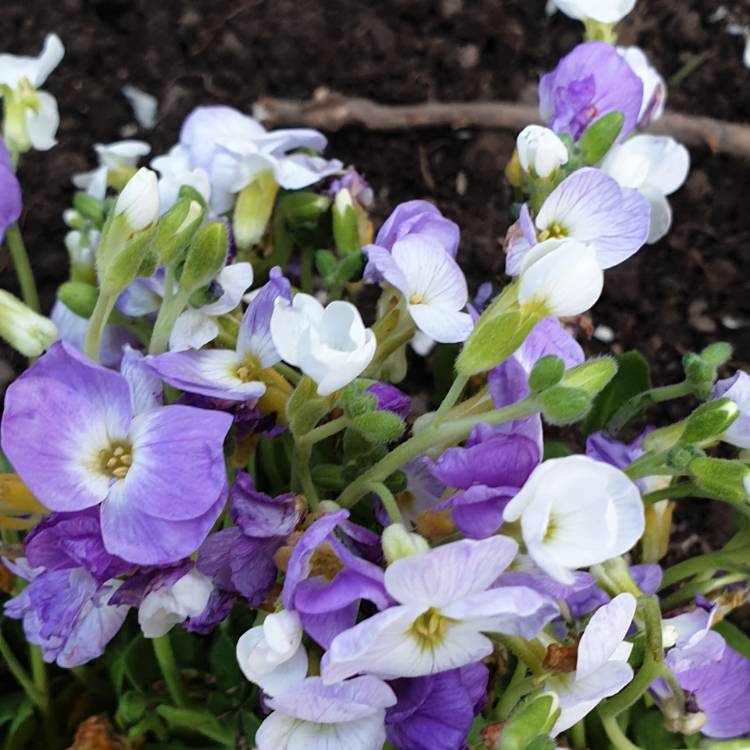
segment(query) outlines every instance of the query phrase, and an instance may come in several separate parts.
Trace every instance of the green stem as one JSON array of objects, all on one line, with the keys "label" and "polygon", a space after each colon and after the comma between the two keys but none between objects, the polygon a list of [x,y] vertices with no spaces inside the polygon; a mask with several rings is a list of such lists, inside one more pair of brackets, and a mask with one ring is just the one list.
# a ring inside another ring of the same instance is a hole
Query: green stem
[{"label": "green stem", "polygon": [[187,305],[190,295],[190,291],[181,288],[174,294],[175,277],[173,268],[168,268],[165,277],[165,294],[155,323],[149,348],[149,354],[160,354],[166,352],[169,347],[169,338],[175,323],[177,319]]},{"label": "green stem", "polygon": [[750,547],[742,547],[730,550],[722,550],[702,555],[685,560],[672,566],[665,571],[660,589],[662,590],[681,580],[702,574],[710,570],[722,569],[731,570],[739,561],[750,560]]},{"label": "green stem", "polygon": [[699,488],[692,482],[683,482],[644,494],[642,500],[646,506],[652,505],[663,500],[667,500],[687,497],[706,498],[708,494]]},{"label": "green stem", "polygon": [[641,747],[631,742],[621,728],[615,716],[606,716],[602,713],[601,717],[602,725],[612,745],[618,750],[643,750]]},{"label": "green stem", "polygon": [[692,386],[686,381],[676,384],[654,388],[639,394],[627,401],[617,410],[607,425],[607,431],[613,435],[617,435],[631,420],[652,404],[684,397],[692,392]]},{"label": "green stem", "polygon": [[582,719],[570,728],[568,732],[568,738],[574,748],[579,748],[584,749],[587,747],[586,734],[586,729],[584,720]]},{"label": "green stem", "polygon": [[0,631],[0,653],[8,668],[18,683],[23,689],[29,698],[38,708],[44,712],[47,710],[47,702],[34,683],[32,679],[20,663]]},{"label": "green stem", "polygon": [[310,469],[310,462],[313,443],[309,442],[303,442],[300,440],[295,446],[293,457],[293,474],[310,506],[311,510],[315,511],[319,506],[319,498],[312,477]]},{"label": "green stem", "polygon": [[349,419],[345,416],[341,416],[322,425],[301,436],[297,441],[298,445],[307,445],[311,446],[332,436],[345,429],[348,425]]},{"label": "green stem", "polygon": [[338,497],[337,502],[343,507],[352,507],[367,491],[367,487],[374,482],[382,482],[395,471],[412,458],[424,452],[432,446],[443,443],[456,443],[465,439],[478,424],[485,424],[495,426],[532,415],[538,411],[538,407],[533,399],[529,398],[513,405],[478,415],[448,421],[434,429],[428,427],[394,449],[376,464],[350,484]]},{"label": "green stem", "polygon": [[661,605],[662,611],[669,611],[678,607],[690,601],[699,595],[706,595],[714,591],[738,582],[747,581],[748,575],[739,573],[737,574],[730,574],[707,581],[698,581],[693,583],[687,584],[663,600]]},{"label": "green stem", "polygon": [[153,649],[162,674],[173,702],[176,707],[181,708],[186,706],[187,700],[174,654],[169,637],[168,633],[163,636],[153,639]]},{"label": "green stem", "polygon": [[614,718],[638,701],[654,681],[661,675],[661,662],[656,661],[650,652],[647,652],[642,665],[635,677],[622,691],[602,704],[599,710],[602,718],[609,717]]},{"label": "green stem", "polygon": [[430,424],[432,428],[437,427],[443,420],[456,403],[463,392],[469,380],[468,376],[458,374],[454,380],[448,392],[434,415]]},{"label": "green stem", "polygon": [[389,516],[390,521],[394,524],[402,524],[403,520],[401,513],[395,498],[386,485],[380,482],[374,482],[367,488],[378,495]]},{"label": "green stem", "polygon": [[535,650],[534,646],[541,646],[536,642],[528,642],[521,638],[516,636],[508,636],[495,633],[490,634],[491,639],[502,644],[506,649],[514,654],[520,661],[524,662],[525,666],[537,675],[542,675],[546,671],[543,664],[543,655]]},{"label": "green stem", "polygon": [[40,311],[39,299],[35,281],[28,255],[18,224],[14,224],[6,230],[5,238],[21,289],[22,297],[25,303],[36,312]]},{"label": "green stem", "polygon": [[102,337],[104,329],[108,321],[113,309],[117,298],[116,295],[107,295],[100,291],[94,310],[90,319],[85,342],[84,351],[87,356],[96,362],[99,361]]},{"label": "green stem", "polygon": [[509,683],[505,689],[496,708],[496,716],[498,720],[502,722],[506,721],[521,698],[528,692],[531,687],[528,680],[526,680],[527,668],[525,663],[522,659],[518,659],[514,672]]},{"label": "green stem", "polygon": [[291,384],[296,386],[302,378],[302,375],[291,367],[280,361],[278,364],[274,365],[274,369],[280,374],[288,380]]}]

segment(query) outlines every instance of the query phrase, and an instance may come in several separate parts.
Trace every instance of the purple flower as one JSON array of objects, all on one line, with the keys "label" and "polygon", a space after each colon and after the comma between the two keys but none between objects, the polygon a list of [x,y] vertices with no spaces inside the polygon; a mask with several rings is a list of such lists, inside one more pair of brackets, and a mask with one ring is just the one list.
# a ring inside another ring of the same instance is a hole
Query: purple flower
[{"label": "purple flower", "polygon": [[405,419],[411,414],[411,398],[399,389],[392,385],[384,383],[375,383],[366,389],[368,393],[374,395],[377,401],[377,409],[380,411],[391,411]]},{"label": "purple flower", "polygon": [[3,140],[0,137],[0,243],[3,239],[6,229],[17,221],[20,216],[22,208],[22,200],[21,189],[12,167],[10,156]]},{"label": "purple flower", "polygon": [[520,489],[541,460],[541,453],[535,441],[521,435],[496,434],[493,430],[480,427],[475,429],[464,447],[449,448],[432,465],[432,474],[446,486],[454,487],[461,490],[439,505],[438,509],[451,508],[453,520],[465,537],[480,539],[492,535],[502,525],[504,508]]},{"label": "purple flower", "polygon": [[423,677],[396,680],[390,684],[396,695],[398,703],[386,711],[386,729],[388,741],[400,750],[456,750],[463,747],[473,722],[486,700],[486,693],[489,669],[478,661],[461,668]]},{"label": "purple flower", "polygon": [[332,180],[327,192],[331,197],[335,197],[338,192],[343,189],[348,190],[352,197],[356,201],[365,208],[370,208],[374,202],[374,194],[372,189],[365,178],[355,168],[349,168],[343,175]]},{"label": "purple flower", "polygon": [[349,515],[348,511],[342,510],[319,518],[304,533],[294,548],[287,568],[282,597],[285,609],[297,611],[307,633],[326,649],[338,634],[352,627],[356,621],[361,599],[366,599],[382,610],[391,603],[384,586],[384,575],[382,569],[352,552],[352,541],[345,535],[338,536],[336,532],[347,531],[345,523]]},{"label": "purple flower", "polygon": [[263,381],[263,371],[280,362],[280,357],[270,335],[270,322],[274,307],[274,302],[278,297],[291,301],[291,287],[278,266],[271,270],[269,281],[257,293],[249,305],[241,321],[236,350],[216,349],[178,351],[145,358],[147,364],[158,376],[171,385],[185,391],[215,398],[238,401],[258,400],[266,391],[266,385]]},{"label": "purple flower", "polygon": [[128,606],[111,606],[109,601],[119,582],[114,580],[101,584],[86,570],[80,567],[46,571],[39,568],[32,569],[24,557],[14,563],[4,562],[15,574],[30,582],[20,594],[5,604],[5,615],[11,618],[22,620],[26,639],[31,643],[40,646],[45,662],[55,662],[63,668],[76,667],[100,656],[120,628],[127,614]]},{"label": "purple flower", "polygon": [[[104,548],[110,553],[137,564],[162,564],[178,560],[196,551],[223,508],[227,486],[222,444],[233,420],[230,415],[176,405],[161,407],[150,403],[148,410],[139,410],[141,399],[148,401],[148,390],[131,389],[127,378],[93,363],[64,342],[59,342],[8,388],[2,424],[2,448],[26,484],[45,506],[57,511],[74,511],[99,506]],[[129,368],[130,379],[143,373],[139,368]]]},{"label": "purple flower", "polygon": [[[211,534],[201,548],[197,566],[199,571],[213,579],[216,587],[222,592],[239,595],[245,598],[251,606],[257,607],[265,600],[277,576],[278,572],[273,560],[274,554],[284,543],[287,536],[293,532],[300,520],[300,514],[294,497],[291,493],[274,498],[256,490],[251,475],[239,472],[230,494],[230,510],[235,526]],[[213,601],[214,606],[221,607],[221,602]]]},{"label": "purple flower", "polygon": [[643,83],[612,45],[602,42],[587,42],[579,45],[561,60],[555,70],[541,77],[539,91],[541,116],[556,133],[569,133],[577,141],[589,125],[611,112],[621,112],[626,119],[618,138],[618,142],[626,137],[636,126],[641,108],[643,97]]}]

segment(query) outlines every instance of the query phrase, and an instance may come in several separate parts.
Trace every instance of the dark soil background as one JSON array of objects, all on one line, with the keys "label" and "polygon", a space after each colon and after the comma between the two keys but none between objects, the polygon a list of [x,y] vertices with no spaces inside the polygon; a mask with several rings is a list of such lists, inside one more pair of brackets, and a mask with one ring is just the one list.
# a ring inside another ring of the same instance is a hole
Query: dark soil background
[{"label": "dark soil background", "polygon": [[[24,158],[21,174],[27,207],[23,227],[46,307],[52,303],[56,286],[65,278],[67,261],[61,212],[71,199],[70,174],[92,167],[94,143],[115,141],[127,134],[151,142],[156,155],[175,143],[182,118],[197,104],[226,103],[247,111],[261,95],[306,98],[319,86],[388,103],[488,99],[535,101],[537,79],[580,40],[581,27],[563,16],[545,17],[545,0],[61,0],[4,0],[0,21],[0,49],[36,55],[46,30],[58,32],[66,47],[66,58],[46,84],[61,105],[59,144],[53,151]],[[679,379],[681,355],[722,338],[735,344],[735,367],[750,367],[750,161],[693,150],[693,170],[685,187],[672,199],[676,221],[669,237],[607,274],[606,292],[596,308],[595,324],[611,328],[612,341],[590,341],[591,351],[640,349],[652,364],[658,384]],[[331,137],[328,153],[354,164],[367,175],[377,194],[379,220],[398,202],[419,196],[431,199],[463,228],[461,258],[473,287],[486,280],[499,280],[503,264],[500,241],[507,227],[510,194],[503,181],[503,168],[513,149],[514,133],[440,130],[388,135],[348,129]],[[735,121],[750,122],[750,71],[742,65],[743,38],[727,34],[726,23],[750,24],[750,0],[642,0],[623,26],[622,43],[640,43],[670,83],[670,108]],[[686,550],[694,554],[725,539],[730,520],[720,503],[695,511],[685,509],[679,518]],[[136,130],[131,108],[119,92],[126,82],[155,95],[160,103],[159,120],[153,132]],[[0,362],[0,381],[7,382],[23,362],[12,358]],[[0,286],[15,287],[3,255]]]}]

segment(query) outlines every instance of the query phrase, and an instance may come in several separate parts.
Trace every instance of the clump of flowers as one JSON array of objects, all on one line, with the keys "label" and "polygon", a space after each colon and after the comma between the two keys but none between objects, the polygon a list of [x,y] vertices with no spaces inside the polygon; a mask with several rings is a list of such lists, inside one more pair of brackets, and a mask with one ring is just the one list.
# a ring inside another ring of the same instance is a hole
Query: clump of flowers
[{"label": "clump of flowers", "polygon": [[[375,195],[362,175],[325,155],[326,137],[311,129],[267,130],[253,118],[226,106],[199,107],[187,116],[174,147],[139,168],[150,147],[136,140],[97,146],[98,166],[72,179],[79,190],[65,216],[71,272],[48,319],[41,314],[20,233],[21,189],[15,173],[26,151],[53,147],[58,108],[41,86],[63,56],[62,42],[52,34],[38,59],[0,55],[3,137],[0,147],[0,227],[18,272],[23,299],[1,292],[0,335],[32,362],[7,391],[2,421],[0,500],[5,618],[0,651],[21,692],[2,685],[10,748],[32,736],[50,748],[64,745],[63,719],[104,702],[125,742],[163,747],[256,747],[260,750],[516,750],[746,747],[750,733],[750,639],[724,618],[747,600],[750,498],[750,374],[724,372],[732,350],[721,342],[685,356],[682,382],[653,387],[645,360],[635,352],[586,359],[574,320],[596,305],[609,270],[665,235],[673,220],[668,198],[687,178],[689,153],[671,138],[640,132],[664,110],[666,85],[639,48],[617,48],[615,25],[635,3],[556,0],[560,10],[585,23],[586,39],[539,81],[540,124],[523,129],[507,171],[516,199],[505,245],[507,282],[498,292],[471,289],[460,263],[460,227],[426,200],[397,205],[376,232],[370,212]],[[661,568],[669,548],[674,505],[691,497],[732,505],[739,521],[726,547]],[[444,366],[453,355],[452,385],[444,388],[410,378],[409,365],[420,355]],[[684,398],[687,417],[671,425],[651,424],[651,404]],[[31,648],[30,665],[18,654],[22,633]]]}]

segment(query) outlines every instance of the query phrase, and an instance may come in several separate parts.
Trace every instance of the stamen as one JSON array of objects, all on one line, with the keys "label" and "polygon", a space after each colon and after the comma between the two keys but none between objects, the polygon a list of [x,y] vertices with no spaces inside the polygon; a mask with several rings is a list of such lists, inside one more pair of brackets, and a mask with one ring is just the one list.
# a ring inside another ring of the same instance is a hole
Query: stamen
[{"label": "stamen", "polygon": [[455,622],[455,621],[442,615],[438,609],[430,608],[416,619],[410,628],[410,632],[417,642],[421,650],[433,650],[442,644],[446,637],[449,629]]},{"label": "stamen", "polygon": [[409,298],[409,303],[414,305],[421,304],[425,303],[425,295],[422,293],[415,293]]},{"label": "stamen", "polygon": [[102,472],[109,476],[119,479],[124,479],[133,463],[132,449],[130,445],[121,443],[99,452],[99,465]]}]

